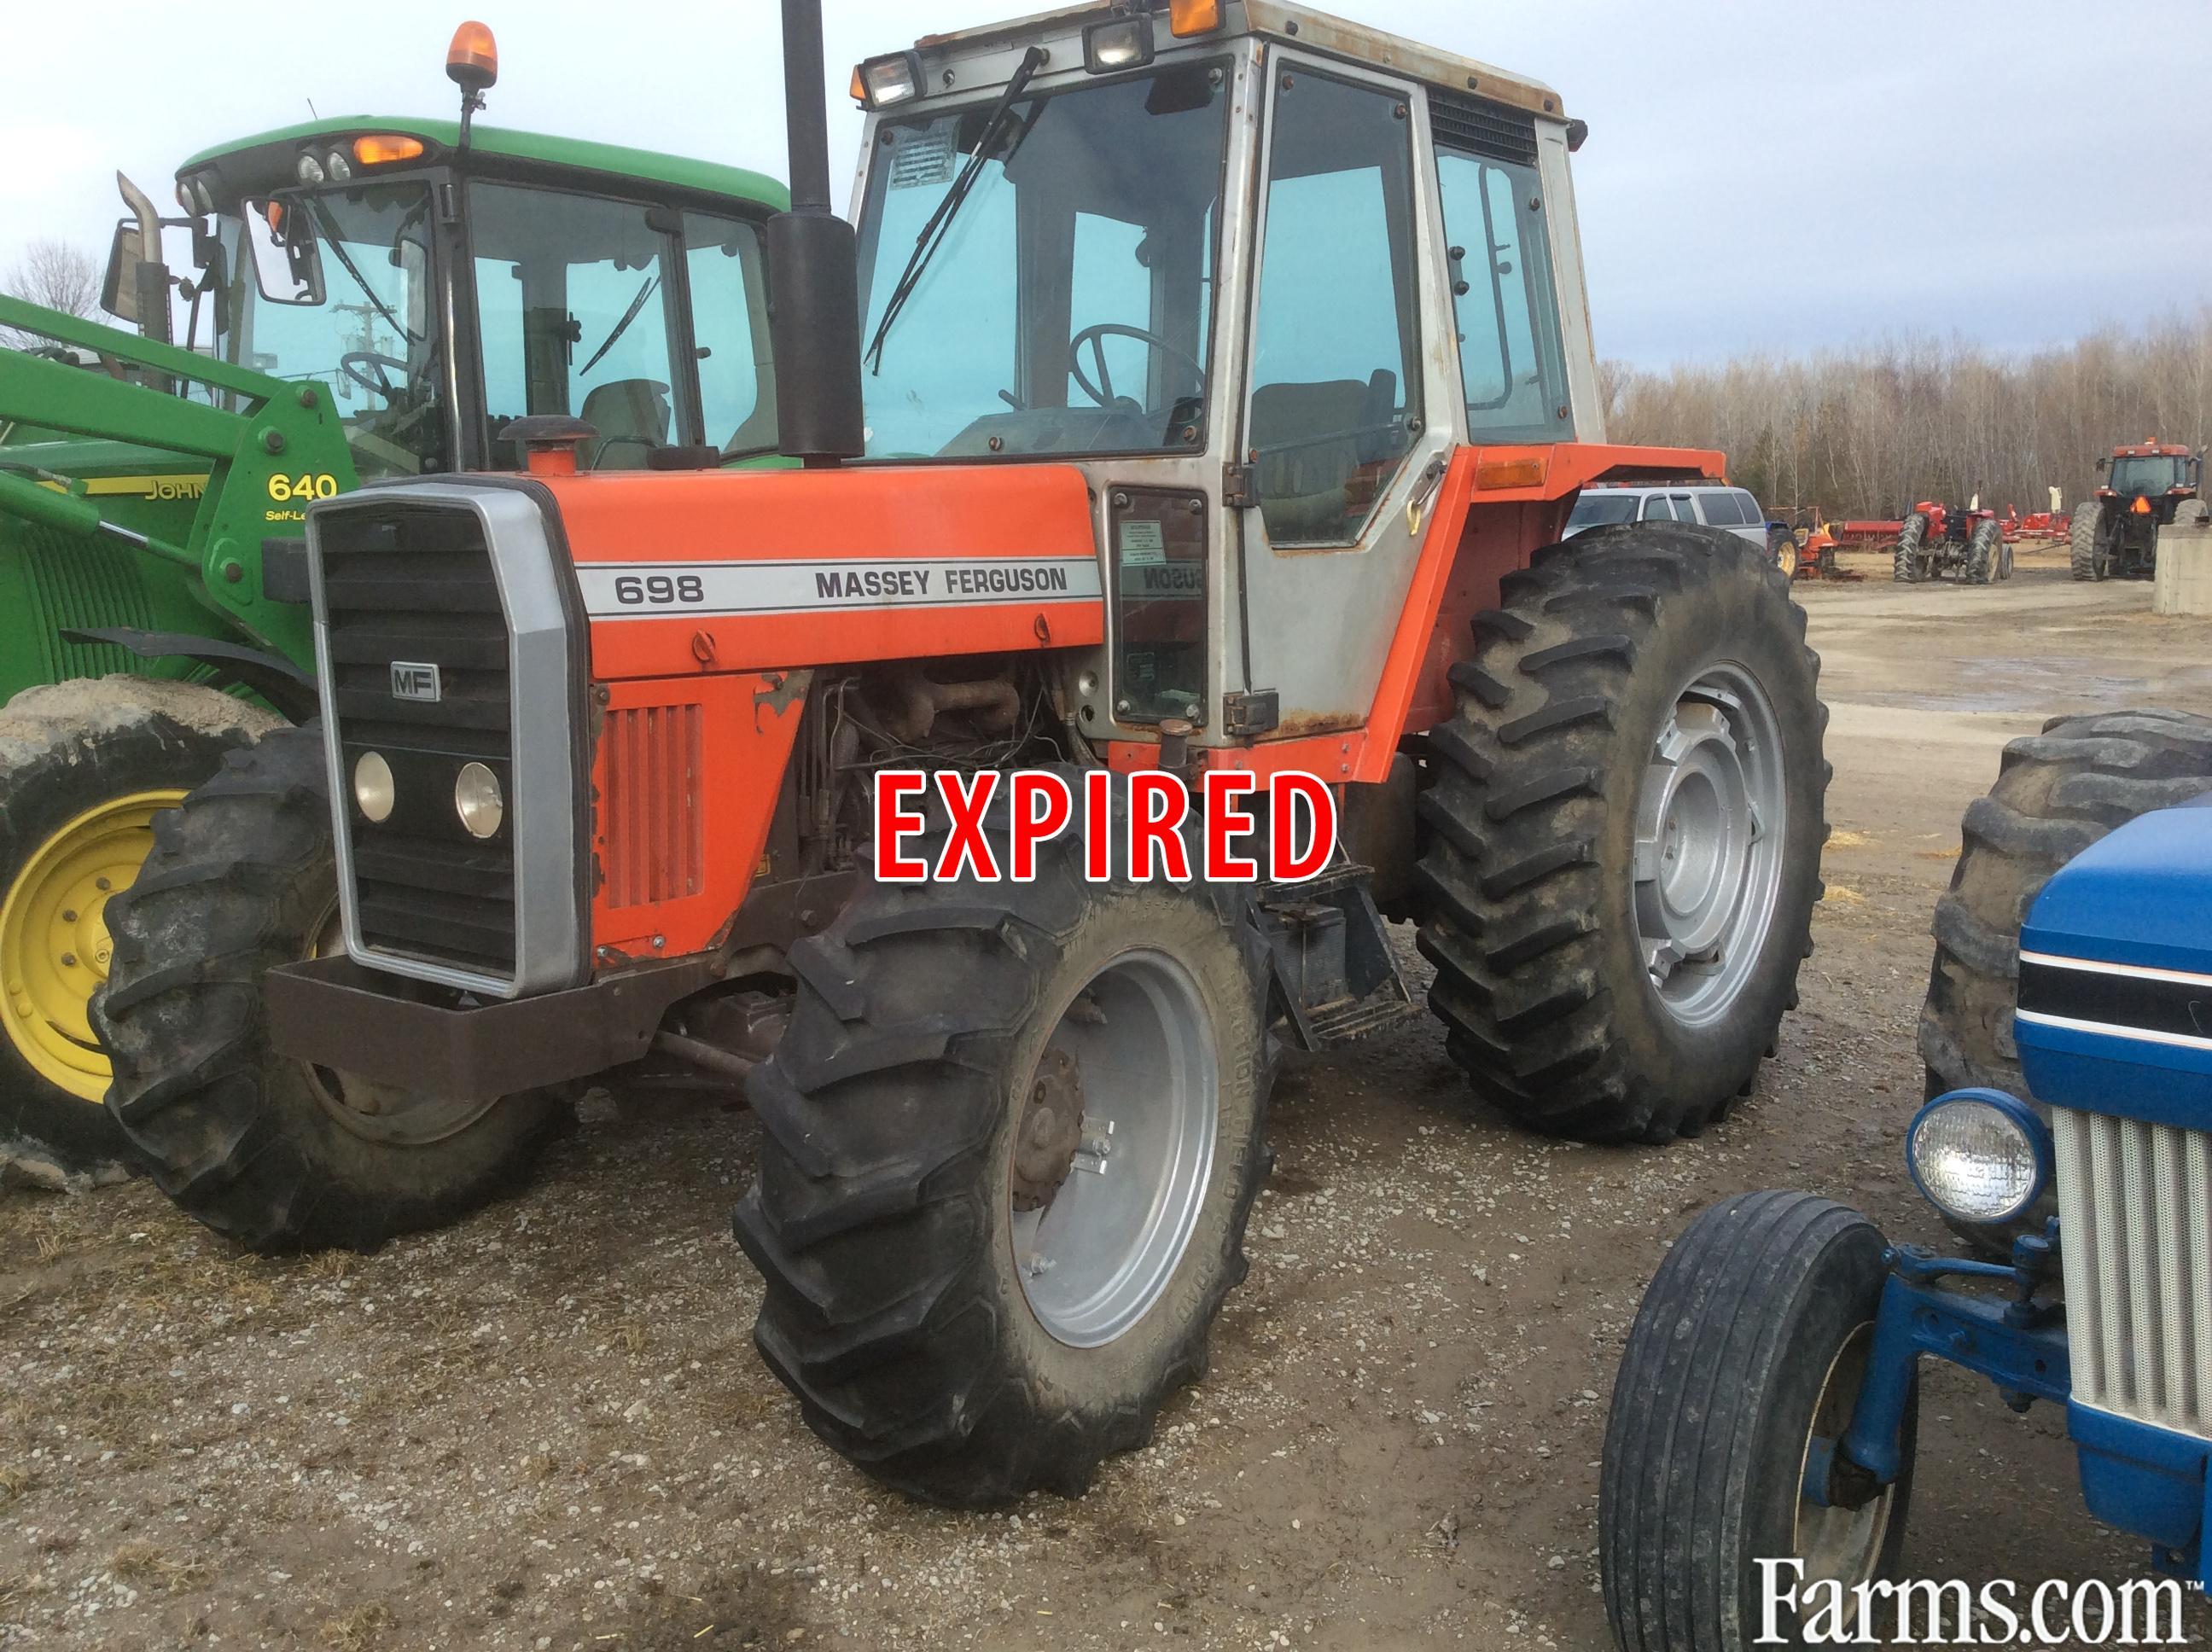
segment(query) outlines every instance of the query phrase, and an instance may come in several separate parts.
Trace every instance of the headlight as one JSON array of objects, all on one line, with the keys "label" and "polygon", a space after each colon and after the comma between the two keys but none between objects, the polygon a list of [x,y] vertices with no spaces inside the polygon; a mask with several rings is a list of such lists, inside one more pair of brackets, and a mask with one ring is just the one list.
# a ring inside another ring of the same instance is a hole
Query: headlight
[{"label": "headlight", "polygon": [[310,185],[318,185],[325,181],[325,172],[319,161],[312,154],[302,154],[299,158],[295,170],[300,183]]},{"label": "headlight", "polygon": [[2052,1157],[2048,1129],[2027,1104],[2002,1091],[1977,1088],[1948,1092],[1928,1102],[1912,1121],[1905,1144],[1908,1168],[1921,1192],[1948,1217],[1967,1224],[2001,1224],[2019,1217],[2034,1203],[2049,1182]]},{"label": "headlight", "polygon": [[363,816],[373,823],[381,823],[391,816],[397,800],[393,774],[386,758],[375,751],[364,752],[356,763],[353,777],[354,796]]},{"label": "headlight", "polygon": [[478,839],[489,839],[497,833],[504,819],[503,797],[496,774],[481,762],[470,762],[460,771],[456,783],[455,799],[457,811],[465,828]]},{"label": "headlight", "polygon": [[858,76],[867,106],[873,111],[912,100],[920,95],[922,88],[921,64],[915,53],[902,52],[868,60],[860,64]]},{"label": "headlight", "polygon": [[350,165],[343,152],[334,149],[326,154],[325,161],[327,175],[332,182],[343,182],[349,180],[351,173]]},{"label": "headlight", "polygon": [[204,177],[194,180],[193,191],[201,214],[212,214],[216,210],[215,200],[209,182]]},{"label": "headlight", "polygon": [[1140,67],[1153,61],[1154,50],[1150,15],[1142,12],[1128,16],[1117,17],[1088,26],[1083,33],[1086,71],[1097,74]]}]

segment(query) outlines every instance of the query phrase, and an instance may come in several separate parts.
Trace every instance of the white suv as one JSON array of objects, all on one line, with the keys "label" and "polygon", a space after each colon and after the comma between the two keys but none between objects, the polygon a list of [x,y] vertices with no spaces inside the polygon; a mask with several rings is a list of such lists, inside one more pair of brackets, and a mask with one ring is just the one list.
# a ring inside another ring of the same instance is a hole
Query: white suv
[{"label": "white suv", "polygon": [[1570,517],[1564,537],[1569,538],[1591,528],[1639,520],[1674,520],[1699,523],[1720,528],[1770,550],[1780,525],[1770,525],[1754,496],[1742,489],[1713,484],[1675,484],[1662,486],[1594,487],[1582,491]]}]

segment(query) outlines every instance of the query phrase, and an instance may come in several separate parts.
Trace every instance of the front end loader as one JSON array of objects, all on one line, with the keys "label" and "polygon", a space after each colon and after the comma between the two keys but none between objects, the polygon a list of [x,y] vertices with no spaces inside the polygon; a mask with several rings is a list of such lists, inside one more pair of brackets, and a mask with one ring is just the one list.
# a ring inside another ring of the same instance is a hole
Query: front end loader
[{"label": "front end loader", "polygon": [[[890,1485],[961,1504],[1082,1487],[1105,1455],[1142,1442],[1164,1397],[1199,1375],[1269,1159],[1264,1119],[1275,1050],[1368,1036],[1415,1011],[1384,914],[1416,923],[1448,1048],[1479,1099],[1561,1136],[1653,1144],[1707,1128],[1751,1089],[1794,995],[1820,880],[1825,715],[1789,582],[1759,546],[1697,525],[1636,523],[1559,541],[1578,490],[1594,483],[1722,478],[1721,454],[1613,445],[1604,433],[1568,161],[1584,134],[1549,88],[1468,58],[1265,1],[1079,9],[923,41],[855,71],[867,122],[853,228],[830,215],[818,8],[784,6],[793,206],[768,229],[784,471],[612,475],[588,470],[589,419],[518,425],[521,474],[397,481],[308,508],[323,726],[273,738],[185,806],[113,918],[118,966],[95,1018],[115,1060],[120,1122],[185,1211],[255,1249],[374,1245],[511,1188],[586,1084],[742,1084],[760,1125],[758,1171],[733,1226],[765,1285],[755,1340],[825,1441]],[[1214,833],[1268,842],[1336,820],[1334,852],[1292,872],[1219,861]],[[339,944],[315,947],[324,856],[337,859]],[[295,1059],[283,1086],[252,1084],[270,1048]]]}]

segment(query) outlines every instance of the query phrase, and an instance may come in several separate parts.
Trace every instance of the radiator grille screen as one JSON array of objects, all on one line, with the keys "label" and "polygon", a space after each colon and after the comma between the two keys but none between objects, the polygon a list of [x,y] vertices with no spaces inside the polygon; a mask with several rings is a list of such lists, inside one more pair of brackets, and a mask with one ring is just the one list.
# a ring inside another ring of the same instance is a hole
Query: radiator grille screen
[{"label": "radiator grille screen", "polygon": [[702,708],[693,704],[612,709],[606,715],[602,737],[606,795],[600,803],[605,841],[603,872],[608,906],[618,909],[697,895],[702,887],[703,852],[697,793],[702,749]]},{"label": "radiator grille screen", "polygon": [[2160,1427],[2212,1438],[2212,1134],[2100,1114],[2053,1109],[2070,1358],[2075,1398],[2086,1404]]}]

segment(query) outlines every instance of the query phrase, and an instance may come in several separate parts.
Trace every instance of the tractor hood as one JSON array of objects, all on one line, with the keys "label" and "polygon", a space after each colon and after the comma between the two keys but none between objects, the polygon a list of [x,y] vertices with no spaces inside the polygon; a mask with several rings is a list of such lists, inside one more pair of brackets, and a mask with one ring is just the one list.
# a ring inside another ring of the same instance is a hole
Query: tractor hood
[{"label": "tractor hood", "polygon": [[2094,845],[2054,876],[2034,903],[2022,930],[2016,1037],[2029,1089],[2045,1103],[2198,1129],[2212,1128],[2212,795],[2139,817]]}]

